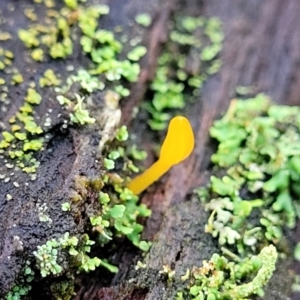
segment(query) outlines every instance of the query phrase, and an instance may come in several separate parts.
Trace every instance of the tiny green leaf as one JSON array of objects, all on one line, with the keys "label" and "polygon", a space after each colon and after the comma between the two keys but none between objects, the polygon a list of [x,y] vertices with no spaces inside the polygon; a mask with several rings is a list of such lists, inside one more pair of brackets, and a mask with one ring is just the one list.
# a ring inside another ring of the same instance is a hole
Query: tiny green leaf
[{"label": "tiny green leaf", "polygon": [[124,205],[114,205],[109,211],[110,216],[115,219],[120,218],[122,218],[124,214],[124,212],[126,208]]}]

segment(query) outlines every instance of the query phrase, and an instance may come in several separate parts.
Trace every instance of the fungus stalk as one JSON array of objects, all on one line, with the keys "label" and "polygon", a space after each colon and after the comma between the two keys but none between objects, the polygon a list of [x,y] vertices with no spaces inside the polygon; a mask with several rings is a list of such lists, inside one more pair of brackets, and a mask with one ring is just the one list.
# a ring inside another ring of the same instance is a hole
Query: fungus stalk
[{"label": "fungus stalk", "polygon": [[143,173],[135,178],[130,182],[128,187],[134,194],[138,194],[145,190],[146,188],[157,180],[171,168],[172,166],[177,164],[186,159],[191,153],[194,147],[194,136],[192,128],[190,123],[188,119],[182,116],[175,116],[170,122],[168,129],[167,134],[161,149],[159,159]]}]

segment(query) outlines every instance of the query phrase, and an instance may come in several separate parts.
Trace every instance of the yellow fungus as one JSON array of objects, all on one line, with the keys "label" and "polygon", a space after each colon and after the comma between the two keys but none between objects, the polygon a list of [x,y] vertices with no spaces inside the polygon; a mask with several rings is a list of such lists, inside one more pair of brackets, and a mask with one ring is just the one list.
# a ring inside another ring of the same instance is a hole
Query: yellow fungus
[{"label": "yellow fungus", "polygon": [[130,182],[128,187],[134,194],[138,194],[145,190],[147,187],[157,180],[173,166],[179,163],[188,157],[191,153],[194,147],[194,137],[192,128],[188,119],[182,116],[176,116],[171,120],[169,125],[167,134],[163,144],[161,148],[159,159],[143,173],[135,178]]}]

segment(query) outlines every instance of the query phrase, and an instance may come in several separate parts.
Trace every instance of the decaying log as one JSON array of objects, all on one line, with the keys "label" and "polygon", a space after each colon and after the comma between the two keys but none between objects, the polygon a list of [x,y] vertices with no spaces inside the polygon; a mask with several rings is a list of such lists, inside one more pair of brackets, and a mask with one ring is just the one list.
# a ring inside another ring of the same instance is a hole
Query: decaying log
[{"label": "decaying log", "polygon": [[[76,215],[65,214],[61,209],[61,203],[67,201],[78,192],[76,178],[84,177],[92,180],[99,178],[100,163],[95,163],[100,156],[104,144],[109,139],[120,120],[119,109],[106,109],[103,94],[99,93],[92,98],[93,117],[97,120],[96,124],[88,128],[70,127],[66,128],[64,121],[69,118],[67,112],[63,110],[56,100],[56,94],[53,89],[49,89],[42,97],[48,101],[42,101],[36,112],[36,116],[44,116],[38,120],[40,124],[44,124],[46,116],[53,120],[52,124],[44,130],[43,137],[47,140],[43,150],[37,157],[41,164],[36,175],[31,176],[14,168],[6,167],[7,162],[5,157],[1,156],[0,212],[0,297],[4,296],[13,286],[26,260],[33,258],[33,252],[40,245],[52,238],[56,238],[67,232],[74,234],[83,233],[85,221],[84,211],[87,204],[79,205]],[[0,11],[4,21],[0,29],[4,32],[8,32],[14,37],[4,43],[5,49],[20,49],[15,56],[14,65],[24,77],[24,85],[9,88],[8,101],[1,103],[0,116],[1,131],[6,131],[9,121],[23,103],[28,83],[40,77],[48,67],[44,64],[40,64],[28,59],[24,46],[17,36],[18,29],[28,27],[28,22],[23,13],[30,1],[18,4],[11,2],[0,2]],[[146,82],[153,75],[159,46],[167,37],[165,30],[161,30],[169,19],[170,10],[168,2],[164,7],[162,14],[157,13],[157,25],[154,26],[147,64],[142,71],[140,83],[136,84],[134,96],[140,101],[146,87]],[[110,27],[118,25],[122,25],[129,35],[135,36],[137,28],[129,26],[129,22],[137,13],[147,11],[154,15],[153,9],[154,5],[145,1],[130,2],[120,7],[120,2],[111,3],[111,10],[110,19],[104,20],[104,26]],[[87,67],[87,60],[82,57],[75,45],[73,55],[68,61],[51,61],[51,67],[63,78],[67,76],[65,66],[70,63],[76,67]],[[37,208],[43,204],[47,206],[46,213],[50,220],[49,222],[40,222]],[[89,195],[90,201],[96,195]],[[40,10],[41,17],[46,12]]]},{"label": "decaying log", "polygon": [[[237,86],[253,86],[253,93],[266,92],[277,104],[300,105],[300,74],[299,70],[300,56],[300,2],[296,0],[207,0],[167,1],[113,0],[109,3],[112,12],[107,18],[104,26],[124,25],[124,30],[130,32],[136,30],[126,24],[139,12],[148,12],[154,16],[154,22],[144,38],[148,49],[148,56],[144,62],[139,82],[131,86],[132,96],[122,103],[122,122],[135,128],[140,120],[132,120],[132,109],[141,103],[149,81],[153,77],[157,58],[168,33],[167,22],[177,10],[192,15],[218,16],[222,20],[225,33],[224,47],[221,56],[223,65],[219,73],[208,79],[197,102],[187,112],[193,126],[197,142],[195,150],[189,159],[174,168],[158,183],[149,188],[141,200],[152,209],[152,215],[145,223],[144,237],[153,241],[153,245],[145,260],[147,268],[135,270],[134,266],[141,257],[139,252],[125,242],[114,257],[121,271],[115,277],[102,270],[86,275],[80,275],[77,279],[77,294],[74,299],[129,299],[172,299],[178,287],[171,284],[159,272],[164,265],[170,265],[180,277],[187,268],[200,265],[203,259],[208,259],[216,250],[216,242],[203,232],[207,216],[200,204],[191,195],[192,189],[209,181],[210,157],[214,147],[208,136],[208,128],[227,108]],[[26,259],[32,257],[32,252],[51,237],[56,237],[66,232],[83,233],[84,205],[79,208],[79,220],[61,210],[61,203],[70,197],[70,192],[76,190],[74,179],[78,176],[97,178],[101,166],[94,163],[99,153],[99,144],[103,128],[98,124],[82,129],[76,127],[62,128],[65,113],[56,102],[54,91],[42,96],[48,98],[39,108],[38,115],[51,109],[55,121],[46,133],[49,137],[44,151],[39,154],[40,165],[35,181],[20,172],[7,170],[3,158],[0,162],[0,173],[10,178],[9,182],[0,181],[0,291],[1,297],[11,288]],[[267,289],[265,299],[287,299],[291,292],[290,288],[294,277],[288,274],[288,269],[292,269],[292,261],[288,260],[278,266],[278,270]],[[21,8],[27,1],[20,3],[12,1],[0,1],[0,12],[11,20],[3,24],[3,30],[15,33],[25,22]],[[9,118],[16,112],[25,94],[25,86],[11,89],[9,97],[11,101],[0,109],[0,127],[4,130]],[[36,74],[42,74],[46,68],[43,64],[26,64],[25,81],[34,80]],[[39,221],[37,214],[37,203],[46,203],[52,222],[51,227]],[[97,119],[103,119],[103,98],[100,94],[94,99],[95,111],[100,110]],[[138,140],[148,146],[151,142],[146,132],[137,130]],[[76,51],[70,61],[84,67],[87,63]],[[6,47],[25,49],[20,41],[14,39],[7,42]],[[25,66],[21,50],[19,55],[14,61],[21,72]],[[33,299],[40,299],[39,288],[34,286]],[[60,71],[63,63],[51,61],[53,67]],[[16,236],[21,238],[22,245],[13,242]],[[7,194],[12,195],[12,201],[7,201]],[[13,182],[20,184],[17,189]],[[15,6],[14,10],[9,9],[11,5]]]},{"label": "decaying log", "polygon": [[[214,246],[206,235],[202,233],[196,250],[193,242],[187,243],[183,242],[187,236],[195,240],[205,225],[198,220],[203,220],[200,206],[198,215],[193,214],[195,204],[184,202],[190,199],[189,195],[194,188],[207,182],[209,177],[210,159],[213,149],[208,137],[208,129],[214,120],[220,116],[227,108],[230,100],[235,94],[235,87],[240,86],[253,86],[253,93],[264,92],[271,96],[272,100],[276,103],[291,105],[299,105],[300,79],[298,72],[300,49],[300,23],[297,16],[300,10],[300,3],[296,1],[250,1],[228,0],[221,3],[217,1],[187,1],[176,7],[194,15],[201,14],[220,17],[223,22],[225,34],[225,40],[222,55],[223,66],[218,74],[208,79],[204,87],[201,99],[190,109],[189,116],[196,133],[196,149],[189,159],[171,170],[160,182],[149,188],[147,193],[143,196],[142,201],[152,208],[152,216],[147,220],[144,236],[154,240],[154,245],[146,257],[147,267],[145,272],[139,271],[135,272],[131,265],[127,280],[124,284],[124,277],[118,280],[119,284],[110,288],[95,289],[95,285],[87,291],[78,293],[76,299],[172,299],[174,291],[158,273],[163,264],[167,264],[180,273],[182,264],[187,267],[208,258],[214,252]],[[290,286],[294,279],[291,271],[293,263],[291,259],[280,264],[276,273],[266,291],[265,299],[287,299],[291,293]],[[140,139],[146,145],[150,143],[143,131],[139,133],[144,137]],[[184,219],[189,216],[191,222],[188,227],[184,227]],[[199,226],[199,231],[193,231],[193,226]],[[207,244],[212,252],[207,252]]]}]

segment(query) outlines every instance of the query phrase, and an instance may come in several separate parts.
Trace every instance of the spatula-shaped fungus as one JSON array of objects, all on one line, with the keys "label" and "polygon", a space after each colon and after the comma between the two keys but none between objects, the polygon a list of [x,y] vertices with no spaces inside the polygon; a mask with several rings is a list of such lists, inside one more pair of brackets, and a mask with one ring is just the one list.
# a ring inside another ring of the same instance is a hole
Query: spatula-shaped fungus
[{"label": "spatula-shaped fungus", "polygon": [[134,194],[138,194],[145,190],[147,187],[157,180],[173,166],[179,163],[188,157],[191,153],[194,147],[194,137],[192,128],[188,119],[182,116],[176,116],[170,121],[167,134],[163,144],[161,148],[159,159],[143,173],[135,178],[130,182],[128,187]]}]

